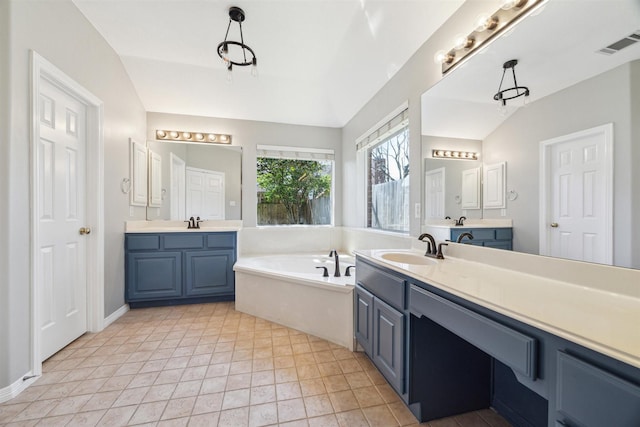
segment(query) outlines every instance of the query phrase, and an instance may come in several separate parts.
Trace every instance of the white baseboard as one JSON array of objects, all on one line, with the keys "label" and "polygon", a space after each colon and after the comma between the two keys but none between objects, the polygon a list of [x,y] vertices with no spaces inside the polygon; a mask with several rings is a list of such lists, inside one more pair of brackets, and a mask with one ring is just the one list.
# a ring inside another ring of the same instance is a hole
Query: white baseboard
[{"label": "white baseboard", "polygon": [[130,308],[128,304],[125,304],[122,306],[114,312],[105,318],[104,321],[103,328],[107,327],[118,319],[127,312],[128,312]]},{"label": "white baseboard", "polygon": [[24,377],[29,377],[33,373],[29,372],[22,377],[17,380],[12,384],[4,388],[0,389],[0,404],[9,400],[15,397],[19,394],[30,385],[39,378],[35,376],[26,380],[23,380]]}]

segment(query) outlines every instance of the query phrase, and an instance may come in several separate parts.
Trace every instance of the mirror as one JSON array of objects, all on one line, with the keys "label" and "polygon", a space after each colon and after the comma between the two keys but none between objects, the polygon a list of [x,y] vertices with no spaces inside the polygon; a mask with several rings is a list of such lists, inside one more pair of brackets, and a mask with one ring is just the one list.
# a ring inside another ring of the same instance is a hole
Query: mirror
[{"label": "mirror", "polygon": [[229,146],[193,143],[162,141],[147,141],[149,157],[149,185],[147,207],[147,220],[185,220],[192,216],[199,216],[203,219],[241,220],[241,176],[242,148],[237,146]]},{"label": "mirror", "polygon": [[[542,152],[543,143],[612,124],[613,136],[611,191],[611,217],[609,228],[613,265],[640,269],[640,229],[633,220],[640,217],[640,193],[629,183],[640,182],[640,153],[637,142],[640,134],[636,118],[640,100],[640,36],[628,37],[637,32],[640,19],[640,3],[634,0],[590,1],[587,8],[581,1],[562,1],[549,1],[540,12],[525,19],[507,34],[496,40],[461,66],[451,71],[422,96],[422,143],[425,172],[438,166],[432,158],[430,149],[436,139],[443,144],[440,148],[461,149],[454,144],[465,142],[479,144],[480,162],[484,166],[505,163],[504,208],[482,209],[478,216],[485,219],[511,219],[513,223],[513,250],[534,254],[546,254],[546,226],[540,206],[548,189],[541,188]],[[519,59],[515,68],[518,84],[526,86],[531,90],[531,102],[525,107],[520,98],[507,102],[507,112],[501,115],[493,97],[499,86],[504,63],[511,59]],[[447,160],[445,167],[453,163],[467,165],[466,160]],[[599,52],[612,44],[607,53]],[[451,197],[447,184],[447,198]]]}]

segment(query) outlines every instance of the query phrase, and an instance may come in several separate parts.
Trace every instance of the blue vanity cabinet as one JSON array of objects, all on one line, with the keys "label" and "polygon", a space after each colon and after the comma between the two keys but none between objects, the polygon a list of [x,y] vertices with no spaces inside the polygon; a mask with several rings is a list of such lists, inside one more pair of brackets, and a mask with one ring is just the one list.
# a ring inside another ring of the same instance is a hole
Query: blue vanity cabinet
[{"label": "blue vanity cabinet", "polygon": [[354,320],[356,341],[364,348],[365,352],[394,389],[406,400],[407,396],[406,377],[406,327],[407,321],[405,291],[406,283],[404,279],[358,258],[356,272],[356,286],[354,294]]},{"label": "blue vanity cabinet", "polygon": [[233,300],[235,291],[235,278],[233,267],[236,260],[236,232],[185,232],[183,233],[128,233],[125,237],[125,299],[132,308],[149,306]]},{"label": "blue vanity cabinet", "polygon": [[511,227],[493,228],[452,227],[450,230],[450,239],[455,242],[461,234],[466,232],[472,234],[474,237],[473,241],[465,238],[463,243],[508,250],[512,250],[513,231]]}]

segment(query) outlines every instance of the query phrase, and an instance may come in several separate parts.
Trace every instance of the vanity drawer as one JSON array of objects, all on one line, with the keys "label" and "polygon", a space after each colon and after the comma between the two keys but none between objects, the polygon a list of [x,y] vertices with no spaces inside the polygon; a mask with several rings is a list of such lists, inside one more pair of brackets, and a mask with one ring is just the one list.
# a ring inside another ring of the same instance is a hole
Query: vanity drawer
[{"label": "vanity drawer", "polygon": [[510,240],[514,237],[513,236],[512,228],[499,228],[495,230],[495,239],[498,240]]},{"label": "vanity drawer", "polygon": [[405,280],[394,276],[363,262],[358,260],[356,271],[356,279],[359,284],[376,296],[400,311],[404,310],[405,306],[405,293],[404,288]]},{"label": "vanity drawer", "polygon": [[235,247],[235,233],[216,233],[212,234],[207,234],[207,248],[231,248]]},{"label": "vanity drawer", "polygon": [[560,425],[600,426],[634,427],[640,425],[640,387],[624,380],[612,374],[563,352],[558,352],[557,369],[556,409],[563,419]]},{"label": "vanity drawer", "polygon": [[164,249],[200,249],[204,247],[204,234],[186,233],[168,233],[163,236],[163,241]]},{"label": "vanity drawer", "polygon": [[126,239],[126,248],[129,250],[156,250],[160,248],[160,237],[157,235],[127,235],[125,241]]},{"label": "vanity drawer", "polygon": [[536,340],[510,328],[412,284],[409,297],[410,312],[418,317],[425,316],[507,365],[524,376],[532,379],[536,378]]}]

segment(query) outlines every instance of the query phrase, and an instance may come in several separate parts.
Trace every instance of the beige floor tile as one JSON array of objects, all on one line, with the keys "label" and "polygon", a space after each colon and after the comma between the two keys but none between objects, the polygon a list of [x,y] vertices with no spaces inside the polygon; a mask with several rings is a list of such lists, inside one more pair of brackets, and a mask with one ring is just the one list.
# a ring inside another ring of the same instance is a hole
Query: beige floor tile
[{"label": "beige floor tile", "polygon": [[290,368],[295,367],[295,361],[293,357],[293,356],[286,355],[284,356],[278,356],[274,357],[274,365],[275,369],[277,369]]},{"label": "beige floor tile", "polygon": [[280,423],[290,421],[306,418],[305,408],[303,399],[299,398],[295,399],[280,401],[277,402],[278,414],[278,420]]},{"label": "beige floor tile", "polygon": [[[302,397],[300,383],[296,381],[297,382],[282,383],[276,385],[276,394],[277,400],[288,400],[296,398]],[[322,385],[323,391],[325,387]]]},{"label": "beige floor tile", "polygon": [[86,403],[91,397],[91,395],[82,395],[78,396],[68,397],[61,400],[46,416],[56,416],[61,415],[72,414],[78,412]]},{"label": "beige floor tile", "polygon": [[252,376],[249,372],[245,374],[230,375],[227,377],[227,381],[225,390],[232,390],[245,389],[251,387],[251,382]]},{"label": "beige floor tile", "polygon": [[342,412],[336,414],[337,419],[340,427],[369,427],[369,424],[366,419],[363,412],[359,409],[355,409],[350,411]]},{"label": "beige floor tile", "polygon": [[362,410],[365,416],[371,427],[391,427],[398,426],[399,424],[387,406],[388,405],[378,405],[380,406],[375,406],[364,408]]},{"label": "beige floor tile", "polygon": [[173,394],[178,384],[164,384],[162,385],[155,385],[150,387],[146,395],[144,396],[143,401],[144,403],[169,400]]},{"label": "beige floor tile", "polygon": [[39,400],[31,403],[26,407],[11,420],[14,421],[22,421],[40,418],[47,416],[49,412],[59,404],[63,399],[50,399],[48,400]]},{"label": "beige floor tile", "polygon": [[309,379],[320,378],[321,376],[320,372],[316,364],[312,364],[299,366],[298,365],[297,370],[298,378],[301,380],[305,380]]},{"label": "beige floor tile", "polygon": [[335,376],[330,376],[322,378],[323,381],[326,388],[329,393],[334,392],[346,390],[350,388],[350,387],[344,375],[333,375]]},{"label": "beige floor tile", "polygon": [[311,427],[340,427],[336,417],[334,414],[330,414],[322,416],[308,419],[308,425]]},{"label": "beige floor tile", "polygon": [[219,412],[212,412],[214,413],[209,413],[197,415],[192,415],[189,420],[188,427],[210,427],[218,425],[219,416]]},{"label": "beige floor tile", "polygon": [[73,417],[66,426],[73,427],[92,427],[97,425],[106,412],[106,410],[98,410],[92,411],[79,413],[73,416]]},{"label": "beige floor tile", "polygon": [[173,399],[186,397],[197,396],[200,392],[202,386],[203,380],[195,380],[191,381],[182,382],[178,383],[174,392],[172,396]]},{"label": "beige floor tile", "polygon": [[285,368],[275,369],[275,383],[284,383],[298,380],[298,373],[295,367]]},{"label": "beige floor tile", "polygon": [[360,388],[352,390],[354,394],[360,407],[376,406],[384,404],[385,400],[381,396],[376,387],[372,386]]},{"label": "beige floor tile", "polygon": [[226,410],[221,411],[218,422],[218,427],[243,427],[248,425],[249,419],[249,407],[241,407],[243,408],[238,408]]},{"label": "beige floor tile", "polygon": [[267,403],[274,402],[277,400],[276,391],[276,386],[272,384],[270,385],[265,385],[253,387],[250,390],[250,403],[251,405]]},{"label": "beige floor tile", "polygon": [[7,423],[31,404],[31,402],[25,402],[13,403],[13,399],[8,403],[0,406],[0,423]]},{"label": "beige floor tile", "polygon": [[304,397],[305,409],[308,417],[310,418],[328,414],[332,414],[334,411],[330,398],[327,394],[322,394],[320,395],[310,396]]},{"label": "beige floor tile", "polygon": [[150,386],[145,387],[135,388],[124,390],[116,400],[112,406],[115,407],[119,407],[140,404],[145,396],[149,392]]},{"label": "beige floor tile", "polygon": [[257,386],[270,385],[275,384],[274,370],[264,370],[266,371],[253,372],[251,375],[251,386],[253,387]]},{"label": "beige floor tile", "polygon": [[[43,418],[38,421],[37,426],[56,427],[62,427],[67,425],[76,414],[68,414],[66,415],[62,415]],[[34,421],[29,421],[32,422]]]},{"label": "beige floor tile", "polygon": [[91,395],[90,398],[81,409],[81,411],[89,411],[103,409],[107,409],[111,407],[118,397],[122,391],[110,391],[108,392],[102,392]]},{"label": "beige floor tile", "polygon": [[185,397],[187,398],[172,399],[168,402],[162,415],[160,420],[164,420],[176,418],[186,417],[190,416],[196,401],[196,397]]},{"label": "beige floor tile", "polygon": [[112,408],[106,411],[106,412],[97,425],[106,427],[121,426],[126,425],[136,410],[137,406],[128,406],[126,407]]},{"label": "beige floor tile", "polygon": [[348,411],[359,408],[360,406],[358,401],[352,390],[346,390],[333,393],[329,393],[330,398],[333,406],[336,412],[341,412]]},{"label": "beige floor tile", "polygon": [[188,425],[189,423],[190,417],[180,417],[182,418],[177,418],[165,420],[161,420],[155,427],[184,427]]},{"label": "beige floor tile", "polygon": [[224,392],[218,392],[220,393],[215,393],[203,395],[199,395],[196,399],[193,410],[192,409],[192,414],[196,415],[200,414],[218,412],[222,409],[222,404],[224,396]]},{"label": "beige floor tile", "polygon": [[300,381],[300,387],[302,392],[302,396],[306,396],[322,394],[326,393],[331,390],[325,387],[325,384],[322,379],[318,378],[319,379],[304,380]]},{"label": "beige floor tile", "polygon": [[231,363],[216,363],[208,366],[207,371],[204,378],[208,378],[219,377],[224,376],[225,377],[230,374]]},{"label": "beige floor tile", "polygon": [[355,372],[347,373],[346,372],[345,377],[351,388],[353,389],[371,386],[373,385],[366,373],[362,371]]},{"label": "beige floor tile", "polygon": [[396,402],[388,405],[388,407],[394,416],[401,426],[411,425],[417,423],[417,419],[415,417],[403,402]]},{"label": "beige floor tile", "polygon": [[276,403],[263,403],[265,404],[254,405],[250,406],[249,411],[249,421],[248,425],[251,427],[257,427],[271,425],[276,424],[278,420],[278,414],[277,407]]},{"label": "beige floor tile", "polygon": [[130,421],[130,424],[139,424],[158,421],[161,417],[164,410],[167,404],[167,401],[160,401],[158,402],[144,403],[138,406],[135,412]]},{"label": "beige floor tile", "polygon": [[211,393],[224,391],[226,388],[227,380],[227,376],[223,376],[219,377],[208,378],[203,380],[201,389],[199,394],[207,394]]},{"label": "beige floor tile", "polygon": [[222,410],[231,409],[246,406],[248,406],[250,402],[250,388],[244,388],[246,389],[234,390],[225,392],[222,405]]},{"label": "beige floor tile", "polygon": [[490,427],[489,423],[488,423],[476,412],[471,412],[464,414],[455,416],[454,419],[459,423],[461,427]]},{"label": "beige floor tile", "polygon": [[228,373],[233,375],[235,374],[250,373],[252,372],[253,362],[252,360],[245,360],[247,361],[242,361],[232,362]]}]

